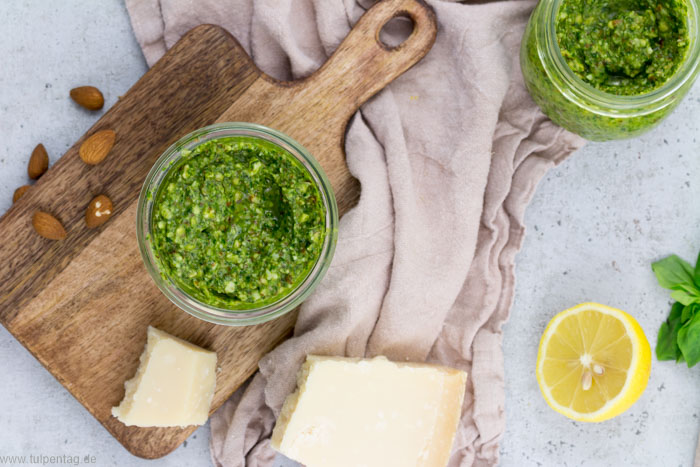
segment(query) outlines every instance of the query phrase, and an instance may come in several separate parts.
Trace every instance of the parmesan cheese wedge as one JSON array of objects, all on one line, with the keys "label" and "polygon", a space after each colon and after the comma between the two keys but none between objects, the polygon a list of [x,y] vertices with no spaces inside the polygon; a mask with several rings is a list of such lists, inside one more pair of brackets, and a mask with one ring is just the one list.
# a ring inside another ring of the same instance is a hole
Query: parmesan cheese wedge
[{"label": "parmesan cheese wedge", "polygon": [[205,350],[188,342],[170,335],[149,325],[146,348],[140,358],[140,365],[134,377],[125,382],[125,396],[119,406],[112,408],[112,415],[128,426],[151,427],[166,427],[196,425],[202,425],[207,421],[216,383],[216,353]]},{"label": "parmesan cheese wedge", "polygon": [[447,463],[460,417],[467,375],[464,371],[425,364],[391,362],[384,357],[366,359],[308,356],[298,376],[298,389],[286,399],[272,436],[272,447],[287,456],[310,467],[358,467],[385,467],[389,466],[444,467]]}]

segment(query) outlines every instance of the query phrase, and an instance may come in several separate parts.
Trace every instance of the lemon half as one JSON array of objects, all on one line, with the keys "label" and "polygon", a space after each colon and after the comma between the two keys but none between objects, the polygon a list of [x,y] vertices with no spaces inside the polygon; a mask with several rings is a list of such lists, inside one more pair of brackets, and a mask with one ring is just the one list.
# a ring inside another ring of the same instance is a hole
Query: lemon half
[{"label": "lemon half", "polygon": [[550,321],[542,336],[539,347],[536,374],[539,385],[546,402],[556,411],[576,421],[598,422],[613,418],[628,409],[641,396],[647,385],[651,368],[651,351],[649,343],[641,327],[635,319],[623,311],[596,303],[583,303],[558,314]]}]

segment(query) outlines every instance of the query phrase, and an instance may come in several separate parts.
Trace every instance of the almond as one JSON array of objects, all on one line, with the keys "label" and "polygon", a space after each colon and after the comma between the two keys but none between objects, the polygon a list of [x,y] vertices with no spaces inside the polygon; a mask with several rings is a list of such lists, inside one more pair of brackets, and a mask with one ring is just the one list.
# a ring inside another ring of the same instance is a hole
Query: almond
[{"label": "almond", "polygon": [[32,152],[28,165],[28,174],[30,178],[35,180],[45,173],[48,168],[49,160],[47,152],[43,144],[38,144]]},{"label": "almond", "polygon": [[105,223],[111,217],[113,206],[111,201],[106,195],[99,195],[91,201],[86,211],[85,220],[88,228],[95,228]]},{"label": "almond", "polygon": [[82,86],[70,90],[70,96],[76,103],[89,110],[98,110],[102,108],[104,104],[104,98],[102,93],[96,88],[92,86]]},{"label": "almond", "polygon": [[113,130],[101,130],[94,134],[84,141],[79,150],[79,154],[81,158],[86,164],[95,165],[103,161],[104,159],[110,151],[115,142],[116,134]]},{"label": "almond", "polygon": [[34,213],[32,221],[33,226],[36,232],[43,237],[52,240],[62,240],[66,238],[67,234],[61,223],[52,215],[42,211],[38,211]]},{"label": "almond", "polygon": [[13,195],[13,203],[17,202],[25,193],[30,187],[30,185],[25,185],[16,189]]}]

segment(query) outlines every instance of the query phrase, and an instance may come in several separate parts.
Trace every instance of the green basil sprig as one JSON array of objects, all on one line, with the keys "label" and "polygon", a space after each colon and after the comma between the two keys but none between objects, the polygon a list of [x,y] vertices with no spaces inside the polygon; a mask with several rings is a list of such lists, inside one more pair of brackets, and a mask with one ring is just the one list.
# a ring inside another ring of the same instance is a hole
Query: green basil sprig
[{"label": "green basil sprig", "polygon": [[700,362],[700,254],[694,268],[675,254],[651,264],[660,286],[672,290],[671,297],[676,301],[672,306],[668,319],[662,325],[658,334],[656,350],[658,360],[674,360],[678,362],[685,361],[690,368]]}]

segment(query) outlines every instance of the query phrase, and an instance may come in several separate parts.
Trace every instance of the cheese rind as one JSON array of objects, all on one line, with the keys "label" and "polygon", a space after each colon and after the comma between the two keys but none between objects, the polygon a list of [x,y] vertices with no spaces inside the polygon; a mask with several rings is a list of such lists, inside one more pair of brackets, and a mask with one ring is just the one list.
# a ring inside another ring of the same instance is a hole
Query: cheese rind
[{"label": "cheese rind", "polygon": [[448,462],[453,440],[460,417],[467,376],[465,372],[454,369],[426,364],[392,362],[383,357],[368,359],[308,356],[298,376],[298,389],[286,399],[272,435],[272,447],[287,456],[310,467],[332,466],[337,467],[385,467],[389,466],[444,467]]},{"label": "cheese rind", "polygon": [[140,358],[140,365],[134,377],[125,382],[125,396],[119,406],[112,408],[112,415],[128,426],[151,427],[163,427],[201,425],[207,421],[216,383],[216,353],[205,350],[188,342],[149,326],[146,347]]}]

